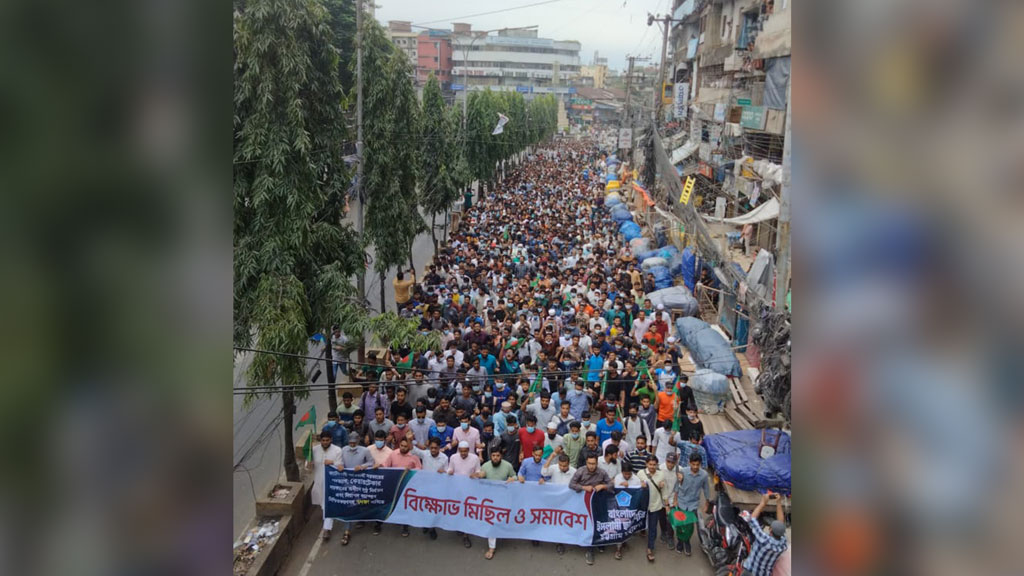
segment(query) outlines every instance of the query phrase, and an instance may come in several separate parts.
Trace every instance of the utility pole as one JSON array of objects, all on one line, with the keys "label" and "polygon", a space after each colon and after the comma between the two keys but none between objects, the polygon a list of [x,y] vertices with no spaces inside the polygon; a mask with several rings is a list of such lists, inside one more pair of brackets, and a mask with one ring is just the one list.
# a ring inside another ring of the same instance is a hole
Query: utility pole
[{"label": "utility pole", "polygon": [[[362,6],[363,0],[356,0],[356,47],[357,57],[356,68],[357,102],[356,114],[357,128],[356,155],[357,153],[356,192],[357,202],[356,229],[360,242],[363,242],[364,226],[364,210],[365,198],[363,182],[364,157],[363,150],[363,86],[362,63]],[[357,279],[360,307],[365,301],[365,278],[366,268],[365,263],[359,267]],[[359,352],[359,362],[364,361],[365,345],[361,345]]]},{"label": "utility pole", "polygon": [[791,272],[790,205],[791,171],[791,100],[791,88],[792,78],[791,76],[787,88],[787,101],[782,170],[782,182],[780,198],[779,227],[776,246],[778,254],[775,303],[776,309],[785,310]]},{"label": "utility pole", "polygon": [[635,149],[634,116],[631,109],[631,88],[634,66],[636,61],[648,61],[648,57],[644,57],[628,56],[629,61],[627,77],[625,111],[625,125],[631,130],[630,147],[630,153]]},{"label": "utility pole", "polygon": [[659,22],[663,29],[663,39],[660,64],[658,76],[656,80],[654,108],[654,123],[657,124],[661,116],[662,108],[664,84],[664,77],[667,52],[667,47],[668,35],[671,24],[682,21],[674,19],[669,15],[658,17],[648,14],[648,26],[650,26],[655,22]]},{"label": "utility pole", "polygon": [[[632,117],[630,109],[631,95],[631,86],[635,56],[628,56],[629,63],[628,65],[626,91],[626,97],[624,111],[624,122],[627,128],[632,129]],[[631,134],[630,149],[630,153],[632,150],[632,136]],[[620,129],[623,123],[620,122]]]}]

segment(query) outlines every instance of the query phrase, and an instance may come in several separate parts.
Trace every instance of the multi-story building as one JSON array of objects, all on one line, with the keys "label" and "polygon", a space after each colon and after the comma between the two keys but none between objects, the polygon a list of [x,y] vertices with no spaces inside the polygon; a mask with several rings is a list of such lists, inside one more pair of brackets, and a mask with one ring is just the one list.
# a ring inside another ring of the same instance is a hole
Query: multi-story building
[{"label": "multi-story building", "polygon": [[424,85],[431,72],[436,76],[443,90],[448,91],[452,82],[452,71],[453,65],[451,36],[448,31],[436,30],[429,30],[421,33],[418,38],[417,84]]},{"label": "multi-story building", "polygon": [[587,86],[602,89],[606,87],[606,80],[608,73],[607,58],[602,58],[598,56],[598,52],[595,51],[593,64],[581,66],[580,71],[580,79],[589,79],[582,82]]},{"label": "multi-story building", "polygon": [[[667,80],[675,82],[676,97],[670,117],[678,123],[676,136],[668,139],[672,147],[671,160],[686,175],[699,174],[698,185],[701,194],[727,197],[730,212],[737,213],[748,210],[771,195],[766,190],[777,188],[781,183],[769,175],[781,173],[790,68],[791,38],[791,0],[674,0],[671,42],[672,68]],[[759,245],[770,245],[767,239],[759,236],[771,234],[769,226],[756,232]]]},{"label": "multi-story building", "polygon": [[570,94],[575,90],[569,86],[569,79],[579,74],[581,67],[579,53],[582,45],[576,41],[561,41],[538,37],[536,30],[503,30],[494,35],[483,32],[474,32],[469,24],[456,23],[452,34],[453,86],[457,93],[464,95],[466,90],[515,90],[523,93],[530,99],[530,94],[543,93]]},{"label": "multi-story building", "polygon": [[418,64],[418,48],[419,42],[418,38],[419,34],[412,31],[411,21],[395,21],[393,20],[388,22],[388,36],[392,43],[404,52],[408,56],[411,66],[416,67]]}]

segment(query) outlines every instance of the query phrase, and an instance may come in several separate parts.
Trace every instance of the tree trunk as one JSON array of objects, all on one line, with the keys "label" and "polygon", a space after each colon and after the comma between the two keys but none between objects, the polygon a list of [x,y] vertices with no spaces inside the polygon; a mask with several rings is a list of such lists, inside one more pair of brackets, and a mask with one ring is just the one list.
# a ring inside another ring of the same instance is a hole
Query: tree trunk
[{"label": "tree trunk", "polygon": [[408,246],[408,260],[410,271],[410,275],[415,271],[415,267],[413,255],[413,242],[411,239]]},{"label": "tree trunk", "polygon": [[434,252],[435,256],[438,252],[438,241],[436,237],[435,229],[436,225],[436,213],[432,213],[431,226],[431,234]]},{"label": "tree trunk", "polygon": [[448,230],[450,214],[450,207],[445,213],[445,217],[443,235],[443,241],[447,246],[448,238]]},{"label": "tree trunk", "polygon": [[380,286],[380,313],[382,314],[386,312],[385,294],[385,288],[386,276],[385,272],[379,272]]},{"label": "tree trunk", "polygon": [[325,348],[325,362],[327,373],[329,386],[327,390],[329,406],[330,411],[337,411],[337,400],[336,389],[334,385],[338,376],[334,371],[331,345],[330,340],[330,336],[328,335]]},{"label": "tree trunk", "polygon": [[282,394],[283,408],[283,422],[285,438],[284,439],[285,446],[284,455],[284,466],[287,480],[290,482],[298,482],[300,479],[299,469],[296,461],[294,450],[293,424],[295,408],[293,392],[285,392]]}]

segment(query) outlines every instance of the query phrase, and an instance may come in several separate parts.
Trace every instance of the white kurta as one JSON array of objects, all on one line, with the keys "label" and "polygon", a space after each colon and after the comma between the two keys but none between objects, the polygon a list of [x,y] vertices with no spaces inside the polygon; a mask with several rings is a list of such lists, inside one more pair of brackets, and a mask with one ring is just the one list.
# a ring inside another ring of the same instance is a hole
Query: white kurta
[{"label": "white kurta", "polygon": [[342,456],[342,452],[341,448],[332,444],[326,451],[318,444],[312,447],[312,457],[314,477],[314,483],[312,488],[311,501],[313,505],[318,505],[323,507],[324,501],[325,471],[325,460],[329,460],[335,463],[335,465],[340,464]]}]

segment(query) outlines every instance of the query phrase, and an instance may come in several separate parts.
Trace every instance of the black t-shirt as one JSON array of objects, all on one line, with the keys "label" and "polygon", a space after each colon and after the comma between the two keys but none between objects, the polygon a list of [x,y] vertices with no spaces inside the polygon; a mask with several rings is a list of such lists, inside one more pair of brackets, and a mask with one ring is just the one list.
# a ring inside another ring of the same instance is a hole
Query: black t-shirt
[{"label": "black t-shirt", "polygon": [[412,419],[413,407],[408,401],[400,405],[397,400],[391,403],[391,408],[390,413],[392,421],[397,421],[397,416],[404,414],[408,422]]},{"label": "black t-shirt", "polygon": [[684,413],[681,418],[680,426],[680,430],[679,430],[681,438],[688,441],[690,438],[691,432],[695,430],[699,433],[699,438],[704,438],[704,430],[703,423],[699,420],[695,423],[691,423]]}]

